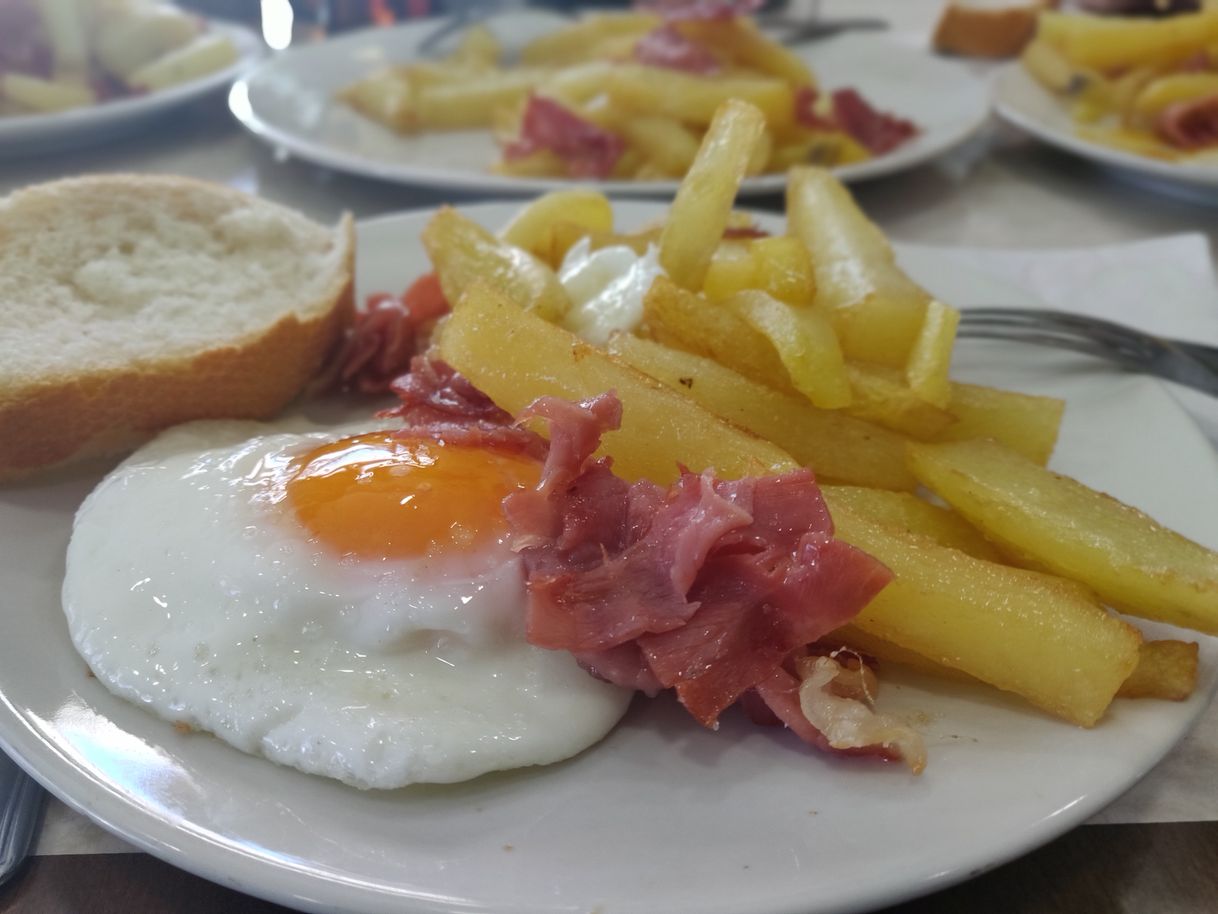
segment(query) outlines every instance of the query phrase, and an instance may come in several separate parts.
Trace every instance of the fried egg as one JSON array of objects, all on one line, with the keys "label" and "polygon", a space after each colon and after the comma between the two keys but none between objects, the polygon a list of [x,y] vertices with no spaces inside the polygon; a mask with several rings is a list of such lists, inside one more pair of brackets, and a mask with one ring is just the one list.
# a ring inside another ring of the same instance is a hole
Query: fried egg
[{"label": "fried egg", "polygon": [[393,788],[416,782],[458,782],[494,770],[549,763],[574,755],[603,737],[623,714],[632,693],[593,679],[566,653],[532,647],[524,637],[525,591],[522,563],[509,547],[500,502],[510,491],[536,483],[541,465],[519,454],[393,436],[377,427],[307,430],[245,422],[206,421],[173,428],[136,453],[105,479],[79,509],[68,551],[63,600],[72,640],[99,680],[111,691],[175,723],[211,732],[245,752],[363,788]]}]

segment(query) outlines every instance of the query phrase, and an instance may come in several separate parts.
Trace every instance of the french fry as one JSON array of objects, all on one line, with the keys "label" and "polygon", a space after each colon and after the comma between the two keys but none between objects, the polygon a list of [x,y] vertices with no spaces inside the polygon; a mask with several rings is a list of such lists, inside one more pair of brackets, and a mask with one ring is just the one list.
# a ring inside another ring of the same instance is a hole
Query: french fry
[{"label": "french fry", "polygon": [[722,238],[743,175],[765,127],[760,111],[750,105],[730,99],[717,110],[694,161],[677,191],[660,239],[660,262],[669,276],[679,285],[692,290],[700,289],[714,252]]},{"label": "french fry", "polygon": [[414,123],[414,87],[407,73],[401,68],[391,68],[376,72],[344,88],[339,97],[357,111],[385,126],[401,132],[410,131]]},{"label": "french fry", "polygon": [[931,297],[898,267],[891,247],[881,231],[865,217],[846,189],[831,173],[821,169],[802,167],[791,170],[787,192],[787,214],[789,231],[807,246],[815,269],[818,303],[829,311],[847,358],[905,369],[914,343],[922,329]]},{"label": "french fry", "polygon": [[459,66],[471,69],[491,69],[496,67],[502,54],[502,46],[492,31],[483,23],[476,23],[463,31],[457,48],[449,57],[449,61]]},{"label": "french fry", "polygon": [[796,306],[810,306],[815,302],[816,284],[815,272],[806,247],[796,238],[789,236],[774,236],[752,240],[749,246],[755,266],[755,280],[752,288],[761,289],[780,301]]},{"label": "french fry", "polygon": [[1136,629],[1104,610],[1083,586],[1064,579],[980,560],[921,537],[867,521],[840,505],[833,515],[837,536],[878,558],[897,576],[853,621],[853,627],[1029,700],[1034,705],[1081,726],[1095,725],[1138,662],[1141,635]]},{"label": "french fry", "polygon": [[853,397],[841,350],[830,322],[818,309],[793,307],[758,289],[741,291],[725,301],[724,306],[735,312],[752,328],[768,340],[788,374],[791,384],[816,406],[826,409],[842,408],[851,404]]},{"label": "french fry", "polygon": [[529,92],[549,76],[549,71],[537,69],[516,69],[480,74],[465,80],[418,86],[415,93],[412,107],[404,130],[444,130],[491,126],[496,110],[522,101]]},{"label": "french fry", "polygon": [[491,282],[519,307],[536,313],[547,320],[558,320],[566,311],[570,304],[565,292],[551,269],[533,255],[498,238],[491,232],[449,207],[443,207],[432,218],[421,234],[421,240],[430,257],[446,299],[451,303],[458,301],[470,286],[479,281]]},{"label": "french fry", "polygon": [[1134,698],[1152,698],[1166,700],[1182,701],[1191,696],[1196,686],[1199,648],[1198,643],[1173,640],[1146,641],[1141,645],[1138,664],[1117,693],[1119,697]]},{"label": "french fry", "polygon": [[1218,9],[1151,20],[1127,17],[1101,17],[1050,12],[1040,13],[1037,37],[1052,44],[1076,67],[1093,69],[1101,72],[1148,64],[1165,65],[1184,60],[1218,41]]},{"label": "french fry", "polygon": [[939,407],[947,407],[951,394],[951,387],[948,375],[956,332],[960,319],[960,314],[957,310],[933,299],[927,303],[922,326],[911,347],[905,369],[906,381],[911,391],[925,401]]},{"label": "french fry", "polygon": [[964,383],[952,383],[948,411],[956,419],[934,438],[939,441],[958,441],[991,437],[1043,466],[1047,464],[1057,441],[1066,402],[1056,398],[1037,396]]},{"label": "french fry", "polygon": [[846,409],[851,414],[920,440],[932,440],[942,437],[956,420],[951,413],[924,400],[909,388],[900,372],[883,366],[846,362],[846,371],[852,388],[852,401]]},{"label": "french fry", "polygon": [[126,82],[132,88],[155,91],[195,79],[228,66],[237,61],[237,49],[230,38],[223,34],[203,34],[185,46],[177,48],[145,64],[128,76]]},{"label": "french fry", "polygon": [[104,17],[97,25],[93,51],[102,67],[113,76],[124,79],[141,67],[174,48],[187,44],[199,33],[200,23],[197,18],[182,10],[162,4],[131,6],[125,16]]},{"label": "french fry", "polygon": [[689,169],[697,156],[701,138],[679,121],[670,117],[654,115],[628,115],[620,119],[619,130],[653,162],[664,176],[683,177]]},{"label": "french fry", "polygon": [[870,522],[927,537],[942,546],[959,550],[976,558],[999,563],[1002,559],[997,549],[975,528],[954,511],[931,503],[910,493],[853,485],[832,485],[822,485],[822,492],[832,514],[836,509],[847,510]]},{"label": "french fry", "polygon": [[659,276],[652,284],[644,298],[644,323],[649,335],[661,343],[709,358],[737,372],[776,389],[795,393],[795,389],[768,339],[733,310],[707,301],[696,294],[681,288],[664,276]]},{"label": "french fry", "polygon": [[797,87],[816,88],[817,82],[805,60],[797,53],[765,36],[752,21],[740,16],[727,19],[690,19],[677,23],[677,29],[691,39],[710,48],[724,59],[738,65],[777,77]]},{"label": "french fry", "polygon": [[623,64],[615,68],[606,88],[610,98],[619,106],[634,113],[665,116],[690,124],[704,126],[710,124],[719,107],[731,99],[746,102],[761,110],[766,123],[772,127],[786,126],[793,121],[794,94],[790,85],[779,79],[752,75],[724,75],[711,80],[665,68]]},{"label": "french fry", "polygon": [[903,437],[835,410],[818,410],[801,397],[783,393],[748,379],[712,360],[627,334],[617,334],[610,340],[609,351],[621,361],[653,377],[728,422],[775,444],[816,473],[818,480],[889,489],[913,489],[917,483],[905,465]]},{"label": "french fry", "polygon": [[941,444],[910,444],[910,467],[921,482],[950,504],[1004,550],[1021,561],[1084,583],[1112,607],[1137,615],[1218,635],[1218,555],[1153,521],[1140,511],[1048,470],[996,442],[976,440]]},{"label": "french fry", "polygon": [[562,260],[550,261],[555,251],[554,228],[561,222],[573,225],[587,234],[593,232],[605,233],[612,232],[614,219],[612,207],[607,198],[597,191],[576,189],[549,192],[526,204],[500,233],[500,237],[506,242],[526,251],[556,267]]},{"label": "french fry", "polygon": [[96,101],[96,96],[91,87],[84,83],[53,81],[11,72],[0,75],[0,96],[32,111],[45,112],[63,111],[91,104]]},{"label": "french fry", "polygon": [[522,48],[519,55],[522,63],[528,65],[558,66],[585,62],[595,55],[591,50],[607,38],[616,39],[624,36],[635,40],[663,23],[659,16],[647,12],[615,15],[588,15],[577,22],[534,39]]},{"label": "french fry", "polygon": [[1196,73],[1174,73],[1149,80],[1131,101],[1130,116],[1145,122],[1149,122],[1171,105],[1204,97],[1218,95],[1218,72],[1200,72]]},{"label": "french fry", "polygon": [[453,313],[438,331],[438,354],[506,410],[516,413],[538,397],[549,394],[578,400],[614,391],[623,403],[623,428],[605,435],[600,452],[614,457],[614,471],[628,479],[647,478],[663,484],[676,478],[678,461],[696,472],[712,467],[722,479],[783,471],[798,466],[795,460],[775,445],[728,424],[671,389],[532,313],[524,312],[496,289],[480,281],[455,303]]}]

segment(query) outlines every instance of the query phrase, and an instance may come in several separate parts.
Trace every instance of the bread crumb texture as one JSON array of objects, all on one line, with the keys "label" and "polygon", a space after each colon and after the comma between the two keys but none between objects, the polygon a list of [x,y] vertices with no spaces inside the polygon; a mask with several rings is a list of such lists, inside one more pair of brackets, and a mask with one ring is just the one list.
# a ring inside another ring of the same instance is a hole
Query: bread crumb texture
[{"label": "bread crumb texture", "polygon": [[79,457],[118,452],[139,443],[163,427],[196,418],[266,418],[281,409],[318,369],[350,319],[352,300],[353,230],[348,217],[335,229],[320,226],[292,211],[224,187],[184,178],[114,175],[66,180],[15,192],[0,204],[0,480]]}]

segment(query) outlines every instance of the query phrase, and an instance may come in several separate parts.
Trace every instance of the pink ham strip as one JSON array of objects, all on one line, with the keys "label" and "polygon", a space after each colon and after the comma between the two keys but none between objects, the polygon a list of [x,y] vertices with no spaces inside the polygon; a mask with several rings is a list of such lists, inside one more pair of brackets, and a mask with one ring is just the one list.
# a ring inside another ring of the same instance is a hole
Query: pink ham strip
[{"label": "pink ham strip", "polygon": [[[592,459],[601,432],[617,427],[621,413],[606,406],[617,399],[607,394],[573,407],[542,397],[524,415],[549,418],[552,446],[538,490],[510,495],[504,506],[524,560],[529,588],[528,638],[540,646],[574,651],[599,676],[631,687],[649,672],[660,685],[673,688],[694,718],[712,727],[723,709],[779,668],[789,654],[848,621],[889,581],[890,573],[870,557],[832,538],[832,523],[809,470],[799,470],[776,476],[730,481],[684,472],[668,491],[644,480],[629,485],[613,476],[608,458]],[[637,657],[619,649],[634,640],[641,650]]]},{"label": "pink ham strip", "polygon": [[702,75],[714,74],[721,70],[720,62],[710,50],[688,38],[671,24],[665,24],[642,37],[634,46],[633,58],[640,63]]},{"label": "pink ham strip", "polygon": [[542,151],[550,151],[563,161],[570,177],[605,178],[611,174],[627,145],[622,138],[580,117],[556,101],[534,94],[529,95],[522,118],[519,138],[504,148],[504,156],[509,159],[517,159]]}]

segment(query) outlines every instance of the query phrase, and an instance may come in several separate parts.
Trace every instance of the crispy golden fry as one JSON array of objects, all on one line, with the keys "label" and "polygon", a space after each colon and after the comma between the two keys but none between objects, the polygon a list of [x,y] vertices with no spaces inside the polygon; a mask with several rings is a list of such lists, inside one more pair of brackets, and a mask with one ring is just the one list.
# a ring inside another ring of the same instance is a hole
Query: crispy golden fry
[{"label": "crispy golden fry", "polygon": [[659,342],[710,358],[750,378],[780,390],[801,393],[817,406],[835,408],[852,403],[853,393],[831,328],[817,310],[790,307],[759,290],[745,290],[718,304],[679,287],[665,277],[657,277],[644,299],[644,319],[649,333]]},{"label": "crispy golden fry", "polygon": [[558,320],[570,306],[565,292],[550,268],[528,252],[499,239],[491,232],[449,207],[443,207],[433,217],[421,234],[421,240],[430,258],[445,296],[449,302],[457,302],[469,287],[479,281],[491,282],[519,307],[532,311],[548,320]]},{"label": "crispy golden fry", "polygon": [[555,251],[555,226],[561,222],[572,225],[586,234],[593,232],[603,233],[612,232],[614,219],[612,207],[607,198],[597,191],[578,189],[550,192],[527,203],[500,233],[500,237],[508,243],[525,250],[556,267],[562,260],[552,261]]},{"label": "crispy golden fry", "polygon": [[663,20],[657,15],[645,13],[586,15],[576,22],[534,39],[521,50],[520,59],[523,64],[557,66],[582,63],[596,56],[596,47],[609,39],[629,38],[634,40],[658,27]]},{"label": "crispy golden fry", "polygon": [[1103,125],[1081,125],[1077,131],[1079,137],[1094,142],[1152,158],[1164,160],[1176,160],[1184,157],[1181,151],[1161,141],[1154,135],[1141,130]]},{"label": "crispy golden fry", "polygon": [[1137,510],[1066,477],[1055,474],[996,442],[976,440],[943,444],[918,444],[909,446],[910,467],[921,482],[945,500],[1007,552],[1026,563],[1083,582],[1109,604],[1132,614],[1218,635],[1218,555],[1159,524]]},{"label": "crispy golden fry", "polygon": [[492,286],[476,282],[458,302],[439,332],[438,354],[504,408],[516,414],[540,395],[553,395],[578,400],[614,391],[623,405],[623,428],[605,435],[601,451],[614,457],[614,471],[629,479],[647,478],[663,484],[676,478],[678,461],[696,472],[711,467],[724,479],[786,470],[798,466],[795,460],[775,445],[733,427],[666,386],[534,314],[522,311]]},{"label": "crispy golden fry", "polygon": [[93,51],[100,65],[111,74],[123,79],[144,65],[174,48],[187,44],[199,33],[200,21],[186,11],[167,5],[130,6],[125,15],[106,17],[96,24]]},{"label": "crispy golden fry", "polygon": [[794,393],[794,387],[768,339],[753,328],[737,313],[678,286],[666,277],[660,276],[654,281],[644,299],[644,323],[648,333],[660,343],[707,357],[744,375],[774,388]]},{"label": "crispy golden fry", "polygon": [[922,326],[911,347],[905,370],[906,380],[910,389],[923,400],[936,406],[947,407],[951,396],[951,387],[948,376],[955,337],[960,318],[959,311],[933,299],[927,303]]},{"label": "crispy golden fry", "polygon": [[911,390],[899,372],[891,368],[854,362],[846,362],[846,369],[852,390],[852,401],[846,409],[851,414],[920,440],[933,440],[943,435],[956,420],[951,413],[924,400]]},{"label": "crispy golden fry", "polygon": [[1002,559],[997,549],[974,527],[952,510],[931,503],[908,492],[889,491],[884,488],[834,485],[821,485],[822,492],[832,514],[837,509],[848,510],[868,521],[927,537],[945,547],[956,549],[976,558],[999,563]]},{"label": "crispy golden fry", "polygon": [[853,627],[1020,696],[1039,707],[1081,726],[1094,726],[1137,664],[1141,635],[1136,629],[1104,610],[1083,586],[1060,578],[980,560],[921,537],[868,521],[840,505],[833,515],[839,537],[877,557],[897,576],[854,620]]},{"label": "crispy golden fry", "polygon": [[702,293],[709,299],[718,303],[743,290],[757,288],[761,283],[753,250],[747,241],[739,239],[729,239],[720,243],[713,255],[703,280]]},{"label": "crispy golden fry", "polygon": [[802,464],[813,468],[820,482],[830,481],[882,488],[912,490],[917,484],[904,463],[904,439],[894,433],[836,411],[816,409],[801,397],[783,393],[751,380],[706,358],[623,333],[612,338],[608,349],[622,361],[658,379],[721,418],[778,445]]},{"label": "crispy golden fry", "polygon": [[45,112],[63,111],[92,104],[96,101],[96,95],[88,84],[80,82],[67,82],[48,80],[12,72],[0,75],[0,97],[17,104],[30,111]]},{"label": "crispy golden fry", "polygon": [[758,289],[787,304],[801,306],[811,306],[815,298],[815,276],[807,249],[796,239],[788,235],[747,240],[731,239],[723,241],[715,251],[703,282],[702,292],[712,301],[721,301],[745,290]]},{"label": "crispy golden fry", "polygon": [[1106,71],[1142,65],[1165,65],[1184,60],[1218,41],[1218,9],[1151,20],[1139,18],[1105,17],[1049,12],[1041,13],[1038,26],[1038,38],[1055,46],[1074,67]]},{"label": "crispy golden fry", "polygon": [[1076,68],[1059,48],[1043,38],[1037,38],[1026,46],[1020,58],[1022,64],[1029,74],[1049,90],[1057,93],[1070,94],[1076,92],[1087,78],[1087,73]]},{"label": "crispy golden fry", "polygon": [[851,404],[853,396],[839,344],[829,321],[819,309],[793,307],[758,289],[750,289],[738,293],[725,301],[724,306],[739,315],[750,327],[768,340],[786,371],[793,386],[816,406],[826,409],[842,408]]},{"label": "crispy golden fry", "polygon": [[414,88],[406,71],[402,68],[390,68],[378,71],[346,87],[340,92],[339,97],[356,110],[373,120],[392,129],[403,132],[410,129],[413,121]]},{"label": "crispy golden fry", "polygon": [[711,80],[665,68],[623,64],[614,69],[606,88],[610,98],[619,106],[635,113],[665,116],[690,124],[701,126],[710,124],[720,106],[730,100],[744,101],[756,107],[763,113],[765,122],[772,127],[783,127],[793,121],[794,97],[792,87],[780,79],[751,75],[723,75]]},{"label": "crispy golden fry", "polygon": [[1130,698],[1151,698],[1181,701],[1191,696],[1196,687],[1199,647],[1197,643],[1173,640],[1145,641],[1141,646],[1138,665],[1119,690],[1118,696]]},{"label": "crispy golden fry", "polygon": [[1191,101],[1205,97],[1218,95],[1218,72],[1174,73],[1149,80],[1131,101],[1130,115],[1148,123],[1165,109],[1174,104]]},{"label": "crispy golden fry", "polygon": [[[583,64],[563,68],[553,72],[539,87],[540,93],[572,106],[582,106],[598,97],[602,97],[605,82],[612,69],[612,64],[607,61],[591,61]],[[582,110],[580,113],[599,123],[595,111]],[[601,125],[608,127],[612,121],[607,120]]]},{"label": "crispy golden fry", "polygon": [[174,49],[142,66],[126,78],[128,87],[149,91],[156,91],[186,82],[225,68],[236,62],[238,56],[236,47],[226,34],[202,34],[186,45]]},{"label": "crispy golden fry", "polygon": [[756,281],[752,288],[761,289],[780,301],[796,306],[809,306],[814,303],[816,294],[816,282],[815,273],[807,248],[796,238],[789,236],[775,236],[751,240],[749,246],[755,265]]},{"label": "crispy golden fry", "polygon": [[818,303],[828,310],[833,320],[847,358],[905,369],[913,344],[921,332],[931,297],[898,267],[891,247],[881,231],[865,217],[846,189],[829,171],[801,166],[791,171],[787,191],[787,215],[789,231],[809,248],[816,275]]},{"label": "crispy golden fry", "polygon": [[550,75],[547,70],[515,69],[503,71],[492,71],[459,81],[417,86],[406,125],[397,129],[416,130],[430,129],[439,130],[491,127],[497,109],[518,103]]},{"label": "crispy golden fry", "polygon": [[483,23],[475,23],[463,31],[458,46],[448,59],[453,64],[472,69],[492,69],[497,65],[502,55],[502,46],[491,30]]},{"label": "crispy golden fry", "polygon": [[660,171],[662,176],[682,178],[692,165],[698,153],[701,138],[675,118],[663,116],[628,115],[621,118],[617,125],[621,131]]},{"label": "crispy golden fry", "polygon": [[797,87],[815,88],[817,84],[815,77],[802,57],[790,49],[766,37],[751,20],[739,16],[728,19],[690,19],[677,24],[678,30],[693,40],[710,48],[726,61],[777,77]]},{"label": "crispy golden fry", "polygon": [[1056,443],[1066,403],[1056,398],[1030,395],[970,384],[952,383],[948,410],[956,420],[935,438],[941,441],[956,441],[991,437],[1041,465],[1047,464]]},{"label": "crispy golden fry", "polygon": [[765,129],[761,114],[756,108],[736,100],[729,100],[717,110],[693,163],[681,183],[670,209],[660,240],[660,262],[669,276],[679,285],[692,290],[700,289],[708,267],[724,233],[740,183],[744,177],[748,163]]}]

